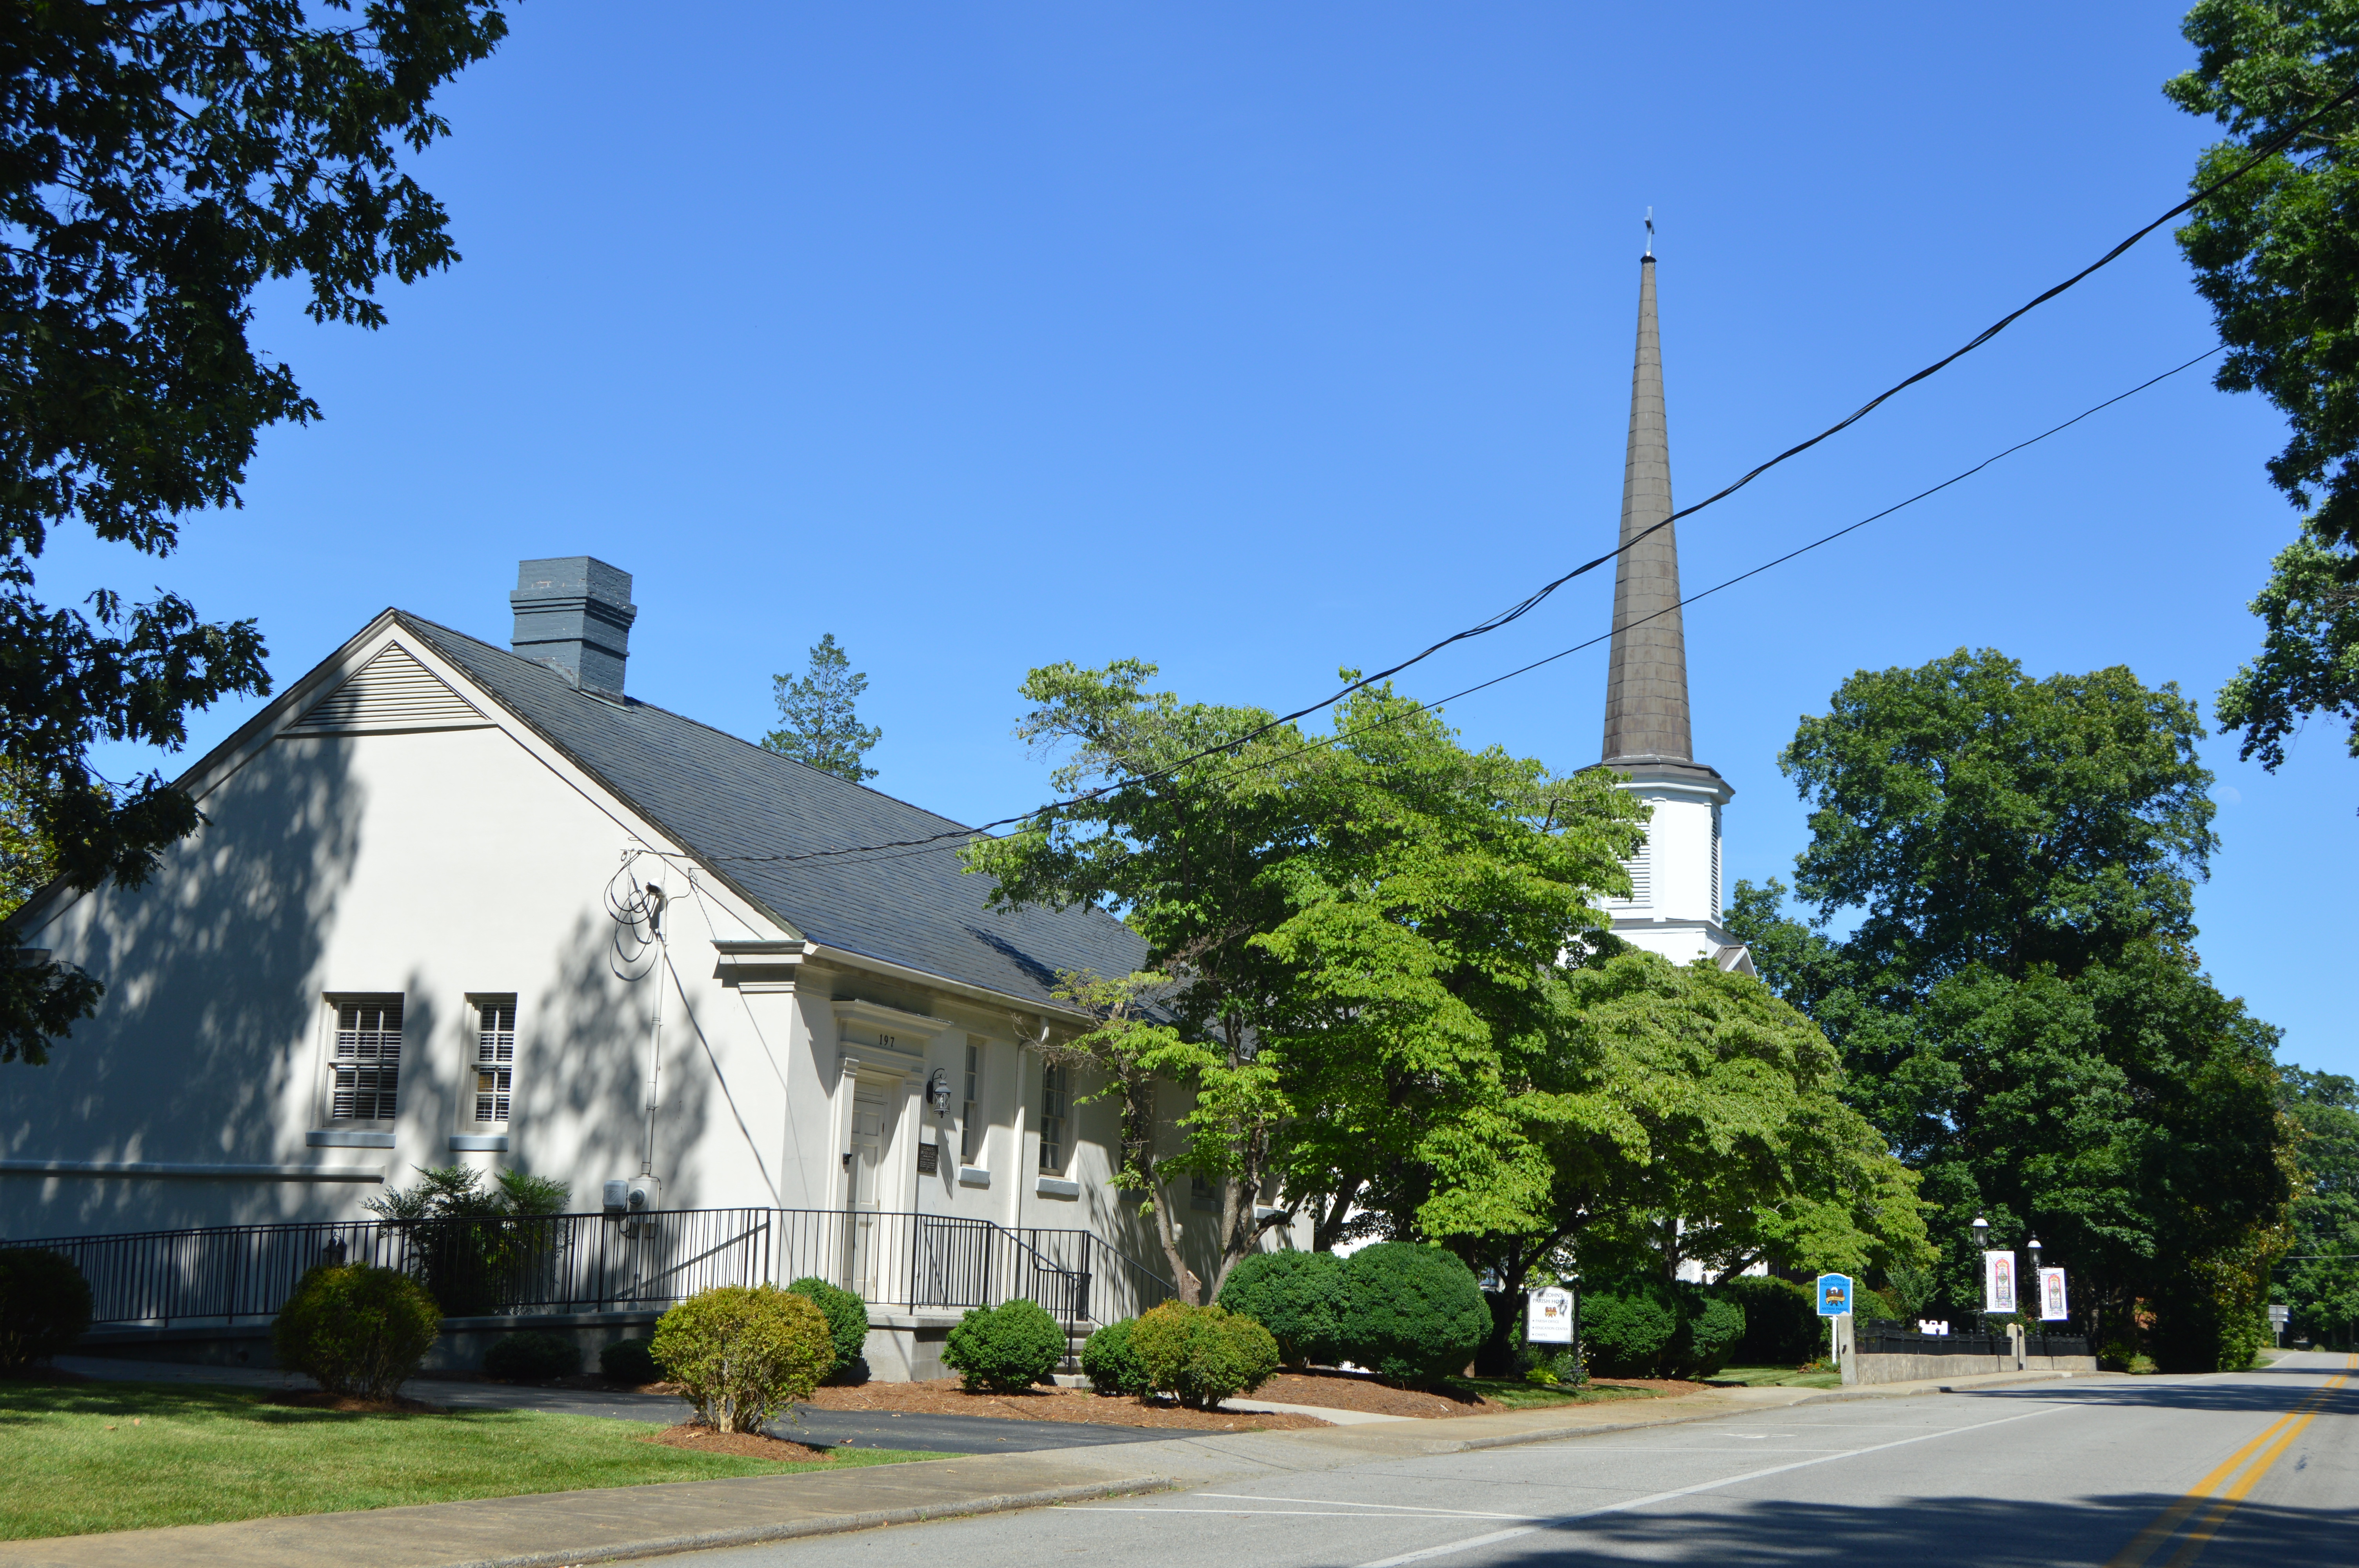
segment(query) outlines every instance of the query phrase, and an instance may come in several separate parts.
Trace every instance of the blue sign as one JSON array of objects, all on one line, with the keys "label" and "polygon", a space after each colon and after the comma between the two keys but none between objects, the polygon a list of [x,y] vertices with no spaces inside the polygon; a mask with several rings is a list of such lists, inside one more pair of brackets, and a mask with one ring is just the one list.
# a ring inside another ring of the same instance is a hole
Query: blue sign
[{"label": "blue sign", "polygon": [[1824,1274],[1816,1279],[1817,1311],[1819,1315],[1828,1317],[1849,1315],[1853,1313],[1854,1282],[1849,1277],[1838,1274]]}]

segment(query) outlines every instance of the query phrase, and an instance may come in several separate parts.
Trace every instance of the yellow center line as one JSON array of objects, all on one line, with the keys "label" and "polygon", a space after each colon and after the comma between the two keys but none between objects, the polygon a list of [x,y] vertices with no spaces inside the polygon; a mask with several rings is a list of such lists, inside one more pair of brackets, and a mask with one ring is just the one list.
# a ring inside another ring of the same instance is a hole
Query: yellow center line
[{"label": "yellow center line", "polygon": [[[2168,1539],[2266,1444],[2267,1450],[2193,1533],[2166,1568],[2189,1568],[2218,1527],[2310,1421],[2327,1400],[2348,1380],[2348,1372],[2332,1378],[2295,1410],[2286,1413],[2234,1452],[2149,1524],[2104,1566],[2108,1568],[2140,1568]],[[2350,1357],[2346,1367],[2359,1369],[2359,1353]]]}]

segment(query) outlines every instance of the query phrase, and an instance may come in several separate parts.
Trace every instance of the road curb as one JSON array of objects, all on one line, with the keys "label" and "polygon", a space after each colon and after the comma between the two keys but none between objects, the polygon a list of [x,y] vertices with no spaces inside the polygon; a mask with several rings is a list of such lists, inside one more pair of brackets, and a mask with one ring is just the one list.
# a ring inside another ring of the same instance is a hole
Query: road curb
[{"label": "road curb", "polygon": [[597,1547],[544,1551],[526,1554],[452,1561],[444,1568],[562,1568],[571,1564],[625,1560],[828,1535],[1166,1490],[1181,1484],[1172,1477],[1138,1476],[1094,1483],[967,1499],[956,1503],[875,1510],[604,1544]]}]

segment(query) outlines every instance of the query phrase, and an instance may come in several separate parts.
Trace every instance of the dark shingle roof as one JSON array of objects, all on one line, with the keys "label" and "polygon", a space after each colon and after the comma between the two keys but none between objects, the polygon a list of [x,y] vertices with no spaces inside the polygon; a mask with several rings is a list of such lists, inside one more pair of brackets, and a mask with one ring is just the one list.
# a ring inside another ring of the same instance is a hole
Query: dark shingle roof
[{"label": "dark shingle roof", "polygon": [[815,942],[1006,995],[1032,1006],[1049,1004],[1057,969],[1086,969],[1118,977],[1141,967],[1144,946],[1122,923],[1097,909],[993,911],[985,906],[991,880],[960,871],[961,836],[922,849],[783,863],[744,859],[920,838],[959,829],[956,823],[651,705],[585,696],[556,671],[447,628],[400,611],[402,623],[467,671],[507,708],[662,827],[778,918]]}]

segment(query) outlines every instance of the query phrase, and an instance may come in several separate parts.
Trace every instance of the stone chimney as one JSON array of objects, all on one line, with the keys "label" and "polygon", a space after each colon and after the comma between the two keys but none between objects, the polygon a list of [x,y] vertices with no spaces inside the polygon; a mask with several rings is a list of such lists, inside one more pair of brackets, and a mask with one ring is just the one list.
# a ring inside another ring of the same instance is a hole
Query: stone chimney
[{"label": "stone chimney", "polygon": [[510,597],[515,617],[512,651],[557,670],[582,691],[619,700],[624,695],[629,630],[637,613],[631,599],[631,575],[592,557],[576,557],[520,561],[517,586]]}]

